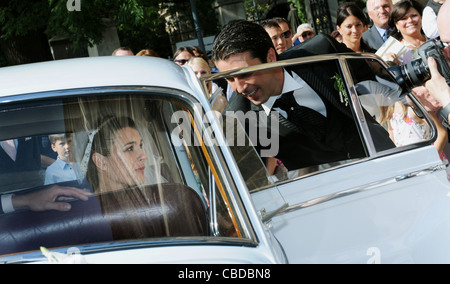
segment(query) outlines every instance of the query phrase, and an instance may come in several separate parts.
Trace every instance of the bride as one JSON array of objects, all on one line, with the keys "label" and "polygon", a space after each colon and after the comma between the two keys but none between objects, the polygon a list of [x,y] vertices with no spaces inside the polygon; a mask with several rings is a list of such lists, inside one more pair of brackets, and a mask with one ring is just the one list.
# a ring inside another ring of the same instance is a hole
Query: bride
[{"label": "bride", "polygon": [[87,177],[94,193],[98,194],[137,186],[145,183],[145,163],[147,156],[143,148],[143,140],[133,120],[127,117],[106,117],[95,132],[92,140],[91,157],[88,164],[87,173]]}]

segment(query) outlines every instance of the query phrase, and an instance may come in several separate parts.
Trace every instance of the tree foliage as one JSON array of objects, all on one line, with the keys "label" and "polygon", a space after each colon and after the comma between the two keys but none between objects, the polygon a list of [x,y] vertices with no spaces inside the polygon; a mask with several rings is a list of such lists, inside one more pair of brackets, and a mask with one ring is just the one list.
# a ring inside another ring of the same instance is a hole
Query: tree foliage
[{"label": "tree foliage", "polygon": [[[115,24],[118,30],[121,45],[128,46],[137,52],[141,49],[148,48],[153,49],[163,57],[172,56],[172,48],[169,35],[166,31],[166,19],[161,17],[160,10],[166,10],[173,14],[181,7],[184,16],[191,21],[190,0],[171,0],[167,1],[155,0],[81,0],[77,1],[65,0],[0,0],[0,67],[2,63],[2,54],[7,58],[8,64],[16,64],[48,60],[49,53],[40,56],[36,53],[45,53],[45,48],[49,49],[45,40],[57,36],[67,37],[77,51],[98,43],[102,40],[106,22],[111,22]],[[218,29],[216,17],[211,5],[212,0],[195,0],[201,28],[204,35],[214,35]],[[71,11],[67,5],[79,2],[80,11]],[[39,36],[39,40],[32,42],[27,41],[37,36]]]},{"label": "tree foliage", "polygon": [[[165,19],[160,16],[160,8],[175,7],[183,3],[189,5],[189,0],[176,0],[168,1],[146,0],[79,0],[81,11],[71,11],[67,5],[75,1],[59,0],[0,0],[0,63],[2,63],[2,52],[9,64],[16,64],[47,60],[50,53],[40,56],[34,53],[44,52],[46,44],[44,38],[50,39],[54,36],[66,36],[76,49],[84,49],[89,46],[99,43],[102,39],[105,26],[105,19],[113,22],[117,27],[122,45],[131,46],[136,52],[140,49],[148,48],[156,50],[163,57],[171,55],[171,43],[165,28]],[[215,15],[211,8],[211,0],[203,1],[195,0],[198,6],[207,16],[202,18],[207,29],[215,31],[216,25]],[[26,41],[39,35],[40,41],[30,42]],[[25,42],[28,48],[24,49]],[[204,5],[206,1],[209,5]]]},{"label": "tree foliage", "polygon": [[20,1],[2,1],[2,5],[0,7],[0,39],[7,39],[13,37],[26,35],[30,32],[36,32],[41,30],[46,27],[49,16],[49,7],[47,1],[41,1],[24,0]]},{"label": "tree foliage", "polygon": [[49,38],[56,35],[60,35],[67,36],[76,48],[80,48],[92,45],[101,41],[103,31],[105,27],[102,18],[108,17],[108,7],[105,3],[115,2],[113,1],[94,0],[86,1],[81,1],[81,11],[70,11],[67,7],[67,1],[55,0],[48,0],[50,12],[46,27],[46,33]]},{"label": "tree foliage", "polygon": [[140,1],[136,3],[130,3],[136,1],[128,1],[118,12],[116,22],[122,45],[129,46],[137,53],[140,49],[154,49],[161,57],[166,57],[172,54],[169,36],[165,29],[165,19],[160,16],[160,5],[154,1]]},{"label": "tree foliage", "polygon": [[295,6],[296,7],[298,12],[298,16],[302,23],[306,23],[308,22],[307,17],[305,10],[305,1],[303,0],[290,0]]}]

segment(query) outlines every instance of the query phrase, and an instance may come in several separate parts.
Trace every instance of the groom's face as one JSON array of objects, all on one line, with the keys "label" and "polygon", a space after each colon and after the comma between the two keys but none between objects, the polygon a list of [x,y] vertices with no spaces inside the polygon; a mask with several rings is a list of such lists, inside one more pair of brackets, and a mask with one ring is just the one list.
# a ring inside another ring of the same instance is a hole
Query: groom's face
[{"label": "groom's face", "polygon": [[[251,101],[256,105],[264,104],[270,97],[279,95],[281,92],[284,80],[283,70],[279,68],[274,69],[269,69],[236,75],[228,77],[227,80],[232,89],[245,97]],[[262,64],[261,60],[257,58],[253,58],[249,52],[244,52],[230,56],[228,59],[215,62],[216,66],[221,72],[235,69],[248,67],[260,64]],[[272,48],[268,54],[268,58],[267,62],[271,62],[276,61],[276,55],[271,54],[275,52]]]}]

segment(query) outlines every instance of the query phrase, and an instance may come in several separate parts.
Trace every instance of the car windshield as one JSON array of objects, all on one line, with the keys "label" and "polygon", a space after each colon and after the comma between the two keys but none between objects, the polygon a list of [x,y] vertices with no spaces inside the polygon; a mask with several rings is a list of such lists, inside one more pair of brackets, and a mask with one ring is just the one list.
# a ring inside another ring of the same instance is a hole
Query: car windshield
[{"label": "car windshield", "polygon": [[[5,255],[48,248],[77,246],[116,241],[138,241],[195,239],[200,240],[210,237],[232,240],[249,239],[249,233],[243,223],[243,217],[236,209],[237,203],[231,198],[229,182],[224,182],[209,148],[198,142],[197,132],[204,127],[195,124],[189,104],[167,98],[160,94],[146,93],[146,95],[106,95],[84,94],[74,97],[27,102],[3,104],[0,111],[0,138],[2,142],[0,172],[0,187],[3,213],[0,217],[0,255]],[[58,196],[56,201],[70,203],[71,211],[44,210],[28,210],[31,208],[14,208],[14,200],[24,199],[33,203],[51,190],[69,190]],[[70,190],[80,189],[89,193],[87,200],[72,197]],[[15,154],[9,157],[8,142],[15,150]]]}]

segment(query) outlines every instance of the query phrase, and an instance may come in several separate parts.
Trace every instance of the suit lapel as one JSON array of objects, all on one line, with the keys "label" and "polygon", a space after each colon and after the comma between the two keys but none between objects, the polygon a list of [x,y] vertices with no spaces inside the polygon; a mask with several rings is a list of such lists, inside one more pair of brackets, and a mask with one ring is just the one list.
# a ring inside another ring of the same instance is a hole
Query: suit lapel
[{"label": "suit lapel", "polygon": [[0,168],[6,169],[10,169],[9,170],[14,167],[14,162],[11,158],[4,150],[1,146],[0,148],[0,163],[2,163],[2,165],[0,165]]},{"label": "suit lapel", "polygon": [[384,42],[382,38],[377,29],[376,29],[374,25],[370,30],[371,34],[371,36],[375,44],[379,47],[381,47],[382,46]]},{"label": "suit lapel", "polygon": [[383,45],[384,41],[382,37],[379,33],[378,31],[374,26],[372,31],[373,37],[376,42],[379,46]]},{"label": "suit lapel", "polygon": [[[271,136],[272,135],[276,135],[281,138],[282,137],[287,137],[294,134],[298,134],[301,132],[296,125],[281,115],[276,111],[271,111],[267,119],[267,123],[264,124]],[[251,110],[258,113],[262,112],[265,116],[266,114],[262,106],[257,106],[251,103]],[[278,120],[277,125],[279,129],[272,129],[272,120]],[[259,120],[259,114],[258,118]]]}]

